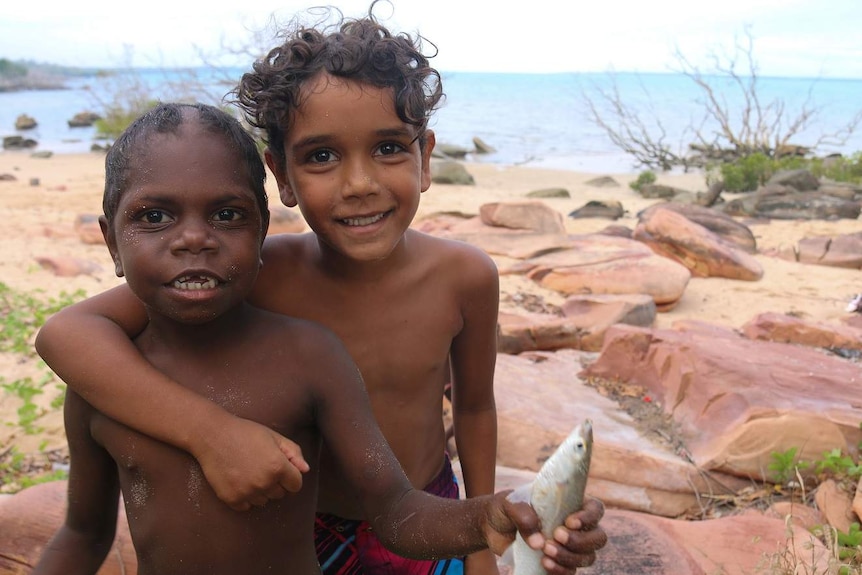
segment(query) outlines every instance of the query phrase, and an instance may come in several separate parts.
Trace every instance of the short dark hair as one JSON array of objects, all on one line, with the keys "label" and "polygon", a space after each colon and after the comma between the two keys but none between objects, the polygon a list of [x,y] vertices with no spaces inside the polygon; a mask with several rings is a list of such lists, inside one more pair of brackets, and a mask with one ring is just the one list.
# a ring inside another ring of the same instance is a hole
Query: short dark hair
[{"label": "short dark hair", "polygon": [[443,95],[440,75],[422,52],[422,38],[404,33],[393,34],[373,17],[374,0],[366,17],[353,19],[344,18],[336,8],[330,8],[340,16],[338,23],[308,27],[298,24],[284,32],[285,42],[253,64],[253,71],[243,75],[233,93],[235,101],[244,113],[249,124],[264,131],[267,144],[278,160],[284,163],[284,139],[290,127],[290,114],[300,106],[301,87],[310,79],[323,72],[342,78],[359,81],[381,88],[393,88],[396,112],[401,120],[418,128],[420,145],[424,145],[424,135],[430,116],[438,106]]},{"label": "short dark hair", "polygon": [[176,134],[183,122],[196,122],[208,132],[226,139],[237,152],[245,164],[249,185],[255,194],[264,223],[269,219],[268,201],[265,186],[266,171],[260,153],[253,138],[242,126],[238,120],[219,108],[201,103],[161,103],[133,121],[110,147],[105,160],[106,175],[103,202],[104,215],[109,222],[113,220],[122,194],[126,189],[134,154],[147,144],[150,137],[157,134]]}]

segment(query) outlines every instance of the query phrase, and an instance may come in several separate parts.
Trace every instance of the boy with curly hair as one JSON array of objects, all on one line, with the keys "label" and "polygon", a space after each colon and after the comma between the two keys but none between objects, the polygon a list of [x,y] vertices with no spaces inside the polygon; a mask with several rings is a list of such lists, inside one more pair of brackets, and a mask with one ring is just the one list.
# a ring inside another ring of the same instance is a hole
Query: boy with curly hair
[{"label": "boy with curly hair", "polygon": [[[496,415],[493,390],[499,286],[496,265],[484,252],[467,244],[434,237],[410,229],[421,195],[431,184],[430,158],[436,139],[427,122],[443,96],[439,73],[429,65],[418,38],[389,32],[369,14],[366,18],[348,19],[333,27],[299,27],[244,75],[234,94],[250,123],[266,132],[266,163],[276,179],[283,204],[299,207],[312,233],[270,236],[264,243],[262,269],[249,301],[265,309],[322,323],[340,337],[361,370],[378,424],[413,485],[447,497],[458,497],[458,487],[446,453],[441,403],[445,386],[451,382],[455,436],[468,498],[493,493],[496,452]],[[182,395],[175,384],[130,352],[110,362],[94,353],[104,344],[116,341],[120,327],[132,336],[146,324],[146,315],[122,286],[58,314],[42,329],[37,342],[41,355],[77,392],[114,418],[193,453],[221,498],[237,506],[261,505],[295,487],[297,473],[275,448],[288,445],[283,438],[250,428],[248,422],[232,420],[197,398]],[[383,550],[326,446],[321,458],[319,513],[316,532],[319,559],[325,573],[456,573],[457,565],[409,561]],[[546,542],[546,568],[561,574],[592,563],[607,537],[597,525],[603,512],[599,502],[592,500],[558,532],[559,542]],[[488,551],[467,558],[467,573],[497,573],[494,557]],[[75,343],[75,353],[59,353],[72,330],[88,334]],[[123,368],[131,375],[121,384],[111,376]]]}]

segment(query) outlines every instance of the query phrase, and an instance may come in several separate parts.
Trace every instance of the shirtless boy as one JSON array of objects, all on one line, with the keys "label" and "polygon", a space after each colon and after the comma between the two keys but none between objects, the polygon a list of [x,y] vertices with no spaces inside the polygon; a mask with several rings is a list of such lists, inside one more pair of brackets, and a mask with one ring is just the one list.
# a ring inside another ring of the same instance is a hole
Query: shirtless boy
[{"label": "shirtless boy", "polygon": [[187,388],[240,417],[263,423],[294,439],[311,465],[299,491],[250,511],[234,511],[216,497],[194,459],[187,453],[139,433],[102,414],[73,391],[66,393],[65,418],[71,458],[67,517],[33,574],[95,574],[110,548],[115,531],[119,489],[123,493],[140,575],[222,575],[277,573],[320,574],[312,531],[320,469],[317,464],[323,440],[380,540],[402,554],[432,557],[462,554],[490,545],[501,553],[514,532],[513,507],[502,494],[460,501],[435,497],[412,487],[376,424],[358,369],[337,337],[318,324],[261,310],[245,303],[260,268],[260,250],[270,217],[263,184],[265,171],[253,141],[236,120],[216,108],[204,105],[162,104],[133,123],[108,152],[102,230],[118,272],[146,308],[149,322],[134,343],[148,361]]},{"label": "shirtless boy", "polygon": [[[410,35],[393,35],[370,16],[342,22],[338,29],[301,28],[245,74],[235,94],[248,119],[267,134],[266,162],[277,181],[282,203],[299,208],[312,230],[311,234],[270,236],[264,244],[262,269],[249,300],[257,307],[323,323],[338,335],[361,370],[377,422],[413,486],[457,498],[457,486],[447,458],[441,408],[444,386],[451,381],[456,442],[468,497],[493,493],[496,452],[496,415],[493,391],[499,287],[495,263],[480,250],[467,244],[440,239],[409,229],[421,195],[431,184],[430,157],[436,138],[426,126],[442,95],[439,77]],[[120,327],[134,335],[146,324],[146,316],[127,288],[121,287],[59,313],[42,330],[36,345],[50,366],[92,404],[122,422],[192,453],[221,498],[241,507],[244,500],[258,505],[295,487],[296,477],[275,448],[279,440],[258,430],[235,431],[247,422],[227,418],[198,398],[182,395],[177,386],[144,362],[130,345],[105,358],[98,351],[106,345],[116,346]],[[376,544],[354,492],[348,489],[334,460],[323,451],[317,541],[321,564],[327,573],[374,573],[379,563],[399,565],[397,573],[413,572]],[[592,563],[607,537],[596,526],[603,513],[600,503],[589,499],[586,508],[546,544],[547,569],[561,574]],[[487,552],[468,559],[468,575],[496,573],[494,558]],[[130,376],[120,385],[113,376],[121,370]],[[420,572],[433,573],[438,567],[428,564]],[[266,360],[283,364],[277,353]]]}]

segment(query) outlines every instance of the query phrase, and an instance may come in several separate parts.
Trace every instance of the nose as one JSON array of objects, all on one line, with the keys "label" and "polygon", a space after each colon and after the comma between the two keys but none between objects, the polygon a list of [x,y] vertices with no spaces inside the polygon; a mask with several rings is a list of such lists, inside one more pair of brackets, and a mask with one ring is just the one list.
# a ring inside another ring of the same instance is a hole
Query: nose
[{"label": "nose", "polygon": [[206,251],[218,250],[218,242],[215,236],[213,227],[209,222],[195,220],[182,222],[176,229],[176,233],[171,242],[171,249],[174,253],[185,252],[196,254]]},{"label": "nose", "polygon": [[360,198],[380,192],[376,177],[374,167],[371,162],[363,158],[357,158],[355,157],[345,162],[345,171],[344,180],[342,188],[342,194],[344,198],[356,197]]}]

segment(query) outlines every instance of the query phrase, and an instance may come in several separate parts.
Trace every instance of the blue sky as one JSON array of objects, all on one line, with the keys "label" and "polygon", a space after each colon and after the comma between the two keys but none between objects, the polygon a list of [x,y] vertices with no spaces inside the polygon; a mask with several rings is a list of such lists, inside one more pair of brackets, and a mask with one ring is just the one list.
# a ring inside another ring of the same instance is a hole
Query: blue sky
[{"label": "blue sky", "polygon": [[[666,72],[675,64],[673,53],[678,48],[696,64],[706,69],[706,56],[728,48],[748,28],[755,40],[755,54],[762,75],[862,78],[862,4],[857,0],[723,0],[719,2],[693,2],[689,0],[560,0],[511,3],[470,0],[393,0],[376,11],[381,21],[400,31],[419,32],[437,45],[440,53],[432,62],[441,71],[582,72],[626,71]],[[0,57],[30,59],[67,65],[112,67],[130,63],[140,66],[199,65],[196,48],[211,54],[221,53],[220,41],[245,43],[274,16],[283,20],[320,2],[293,0],[150,0],[133,4],[104,0],[46,0],[33,4],[19,0],[0,2]],[[352,17],[366,12],[368,1],[344,0],[334,3]]]}]

